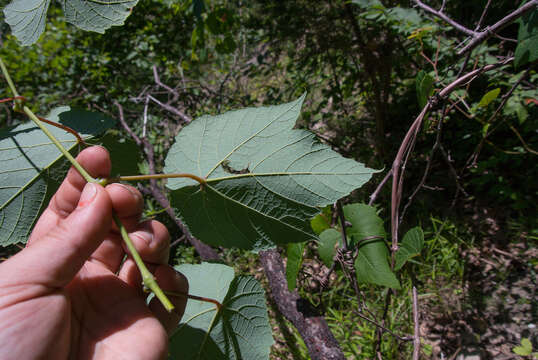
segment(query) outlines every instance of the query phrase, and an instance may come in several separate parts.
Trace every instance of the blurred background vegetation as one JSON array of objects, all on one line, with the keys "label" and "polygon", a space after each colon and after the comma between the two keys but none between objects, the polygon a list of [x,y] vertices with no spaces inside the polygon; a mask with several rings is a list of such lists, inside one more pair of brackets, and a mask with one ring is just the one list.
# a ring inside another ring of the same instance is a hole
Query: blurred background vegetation
[{"label": "blurred background vegetation", "polygon": [[[46,31],[33,47],[20,47],[5,23],[0,24],[0,52],[19,90],[36,113],[43,115],[57,105],[79,106],[119,116],[115,101],[122,105],[126,121],[139,136],[144,135],[154,144],[158,170],[162,169],[163,159],[174,136],[185,123],[183,114],[192,118],[247,106],[282,103],[309,92],[297,127],[310,129],[340,153],[383,171],[345,201],[365,202],[390,168],[402,138],[421,108],[417,98],[416,79],[421,72],[434,79],[433,89],[441,89],[455,79],[466,57],[455,54],[463,37],[448,25],[417,10],[407,1],[387,0],[321,1],[142,0],[122,27],[112,28],[102,35],[84,32],[64,22],[59,4],[51,3]],[[538,310],[536,303],[537,207],[538,96],[536,62],[518,70],[511,65],[480,77],[450,98],[459,104],[443,117],[439,111],[430,114],[419,135],[415,149],[407,165],[403,205],[419,183],[441,124],[444,156],[436,151],[428,178],[404,216],[401,232],[420,224],[426,233],[426,248],[415,269],[420,284],[425,359],[477,352],[486,358],[510,353],[521,337],[537,336],[530,324],[537,324]],[[333,286],[325,293],[322,307],[333,331],[348,358],[373,358],[374,328],[353,315],[354,297],[343,275],[337,274]],[[273,349],[273,358],[307,359],[307,353],[297,334],[273,307],[272,314],[276,343]],[[494,39],[473,50],[466,69],[498,62],[498,56],[513,53],[516,42]],[[410,282],[393,302],[387,326],[401,332],[413,333],[409,295]],[[448,1],[444,11],[467,27],[474,28],[487,1]],[[311,274],[321,271],[315,254],[308,251],[299,284],[301,294],[315,304],[320,302]],[[221,249],[227,261],[242,271],[259,272],[259,263],[253,254]],[[387,358],[408,358],[412,347],[385,334],[382,350]],[[513,1],[493,1],[483,22],[489,25],[515,9]],[[174,246],[172,262],[198,262],[192,249],[181,243]],[[389,229],[390,186],[386,186],[376,201]],[[364,285],[371,308],[381,310],[384,297],[380,288]],[[527,69],[531,69],[497,117],[492,117],[503,96]],[[148,197],[148,216],[157,216],[168,224],[174,238],[182,234]],[[8,104],[2,104],[1,127],[25,120],[11,112]],[[504,38],[517,38],[517,22],[502,30]],[[500,89],[491,101],[481,101],[487,92]],[[10,97],[7,87],[2,87],[0,97]],[[427,4],[438,9],[442,2],[432,1]],[[148,167],[142,161],[138,167],[143,173]]]}]

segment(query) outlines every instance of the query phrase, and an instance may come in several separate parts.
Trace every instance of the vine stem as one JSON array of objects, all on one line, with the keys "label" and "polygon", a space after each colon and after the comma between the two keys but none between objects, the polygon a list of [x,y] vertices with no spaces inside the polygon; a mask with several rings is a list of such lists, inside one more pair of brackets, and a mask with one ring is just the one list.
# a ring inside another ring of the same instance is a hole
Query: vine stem
[{"label": "vine stem", "polygon": [[76,160],[61,144],[38,117],[26,106],[24,105],[22,109],[25,114],[45,133],[58,149],[70,162],[84,178],[88,182],[98,183],[98,181],[91,176]]},{"label": "vine stem", "polygon": [[[175,308],[158,285],[155,279],[144,263],[128,234],[127,230],[118,217],[117,214],[113,213],[113,219],[119,229],[123,239],[133,258],[142,276],[144,284],[150,289],[161,302],[167,311],[170,312]],[[47,136],[64,156],[68,159],[73,166],[87,182],[97,183],[104,186],[103,181],[98,180],[93,178],[76,160],[62,145],[40,120],[27,106],[23,105],[22,110]],[[1,57],[0,58],[0,67],[5,78],[14,96],[19,98],[19,95]],[[21,100],[16,100],[16,106],[22,104]]]},{"label": "vine stem", "polygon": [[160,301],[167,311],[170,312],[174,309],[173,305],[164,293],[162,289],[158,285],[153,275],[147,268],[145,264],[134,246],[133,242],[131,240],[125,227],[121,222],[119,218],[116,213],[113,213],[113,219],[120,231],[122,237],[133,259],[137,265],[141,274],[143,281],[144,285],[151,290]]},{"label": "vine stem", "polygon": [[173,173],[171,174],[157,174],[143,175],[121,176],[106,179],[107,184],[111,182],[128,181],[147,180],[156,179],[180,178],[190,178],[196,181],[201,185],[207,184],[207,180],[193,174],[187,173]]},{"label": "vine stem", "polygon": [[223,306],[220,302],[215,299],[198,296],[182,292],[165,291],[165,294],[178,297],[186,297],[189,299],[191,299],[203,302],[211,303],[215,305],[217,310],[218,311],[222,311],[221,310]]}]

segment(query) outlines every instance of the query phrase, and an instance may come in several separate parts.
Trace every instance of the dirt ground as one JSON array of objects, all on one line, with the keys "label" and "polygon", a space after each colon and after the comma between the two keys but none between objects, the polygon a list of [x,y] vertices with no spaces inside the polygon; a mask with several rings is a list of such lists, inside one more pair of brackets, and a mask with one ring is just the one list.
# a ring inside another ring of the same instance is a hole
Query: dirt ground
[{"label": "dirt ground", "polygon": [[[483,239],[479,247],[462,252],[466,265],[466,275],[458,295],[451,291],[441,303],[437,302],[433,305],[423,307],[422,335],[432,347],[432,359],[476,360],[483,359],[503,360],[508,359],[523,359],[511,350],[519,344],[522,338],[527,338],[533,343],[533,351],[537,352],[538,338],[538,296],[537,292],[538,252],[536,237],[521,233],[517,239],[508,240],[498,236],[501,232],[492,222],[492,237]],[[527,359],[533,359],[531,354]]]}]

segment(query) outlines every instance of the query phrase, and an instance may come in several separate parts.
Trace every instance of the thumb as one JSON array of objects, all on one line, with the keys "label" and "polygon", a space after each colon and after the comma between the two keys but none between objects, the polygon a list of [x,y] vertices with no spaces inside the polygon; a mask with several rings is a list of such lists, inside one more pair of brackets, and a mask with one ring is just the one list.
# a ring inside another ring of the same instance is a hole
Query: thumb
[{"label": "thumb", "polygon": [[101,185],[87,182],[79,200],[76,209],[65,218],[58,218],[57,223],[40,239],[32,243],[26,248],[1,265],[9,265],[7,269],[0,266],[0,273],[4,274],[9,273],[10,282],[16,283],[22,281],[26,283],[40,284],[49,287],[63,287],[71,281],[85,262],[101,243],[110,230],[112,222],[112,204],[108,194]]}]

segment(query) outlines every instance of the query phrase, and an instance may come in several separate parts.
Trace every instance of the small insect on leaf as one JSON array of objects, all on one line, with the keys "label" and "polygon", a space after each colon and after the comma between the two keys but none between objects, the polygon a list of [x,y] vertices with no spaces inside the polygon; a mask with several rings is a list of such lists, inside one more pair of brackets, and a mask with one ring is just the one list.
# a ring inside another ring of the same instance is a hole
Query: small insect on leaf
[{"label": "small insect on leaf", "polygon": [[239,170],[233,169],[230,165],[229,166],[230,162],[229,160],[224,160],[221,164],[221,165],[226,172],[232,174],[245,174],[250,173],[248,165],[246,168]]}]

